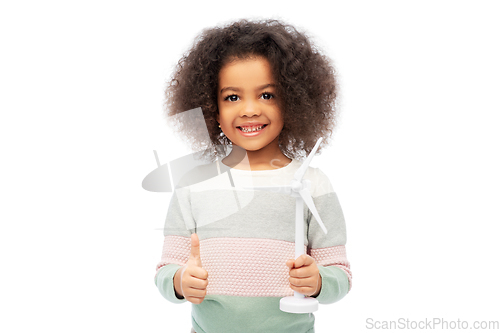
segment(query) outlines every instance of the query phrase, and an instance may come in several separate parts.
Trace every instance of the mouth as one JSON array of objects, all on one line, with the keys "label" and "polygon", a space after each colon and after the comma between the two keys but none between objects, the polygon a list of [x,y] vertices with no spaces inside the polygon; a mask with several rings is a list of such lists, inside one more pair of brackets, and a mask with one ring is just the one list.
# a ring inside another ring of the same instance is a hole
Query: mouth
[{"label": "mouth", "polygon": [[261,133],[267,126],[267,124],[262,124],[264,125],[256,126],[237,126],[237,128],[242,135],[247,136],[255,136]]}]

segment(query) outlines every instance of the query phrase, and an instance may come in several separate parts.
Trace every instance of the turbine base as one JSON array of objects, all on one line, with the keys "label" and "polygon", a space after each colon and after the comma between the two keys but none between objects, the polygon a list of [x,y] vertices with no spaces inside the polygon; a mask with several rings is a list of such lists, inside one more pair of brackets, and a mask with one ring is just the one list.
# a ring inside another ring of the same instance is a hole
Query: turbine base
[{"label": "turbine base", "polygon": [[311,313],[317,311],[319,302],[314,298],[299,298],[292,296],[288,296],[290,297],[285,297],[280,300],[280,310],[284,312],[293,313]]}]

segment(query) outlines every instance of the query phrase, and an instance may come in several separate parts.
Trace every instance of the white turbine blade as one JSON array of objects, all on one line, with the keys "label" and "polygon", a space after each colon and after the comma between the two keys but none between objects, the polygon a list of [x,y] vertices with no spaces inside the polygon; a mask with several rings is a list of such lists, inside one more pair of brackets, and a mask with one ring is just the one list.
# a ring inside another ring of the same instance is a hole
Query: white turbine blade
[{"label": "white turbine blade", "polygon": [[244,187],[244,189],[251,190],[261,190],[279,193],[290,194],[291,194],[292,190],[292,187],[288,185],[284,186],[264,186],[248,187]]},{"label": "white turbine blade", "polygon": [[296,180],[301,181],[309,165],[317,150],[322,140],[321,136],[316,143],[314,147],[311,152],[303,163],[296,172],[294,176],[295,181]]},{"label": "white turbine blade", "polygon": [[301,197],[308,207],[322,229],[325,234],[327,234],[327,230],[319,215],[319,214],[315,206],[312,198],[308,189],[304,188],[299,192]]}]

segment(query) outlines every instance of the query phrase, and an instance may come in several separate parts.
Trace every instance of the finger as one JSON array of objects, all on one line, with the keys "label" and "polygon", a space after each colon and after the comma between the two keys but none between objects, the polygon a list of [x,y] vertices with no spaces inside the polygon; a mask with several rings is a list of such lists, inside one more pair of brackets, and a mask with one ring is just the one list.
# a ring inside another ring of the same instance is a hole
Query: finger
[{"label": "finger", "polygon": [[208,276],[208,272],[204,269],[200,267],[196,266],[190,266],[186,269],[186,273],[191,277],[203,280],[207,280]]},{"label": "finger", "polygon": [[290,284],[291,289],[301,294],[306,296],[310,296],[314,294],[314,288],[308,287],[298,287],[291,285]]},{"label": "finger", "polygon": [[304,278],[313,277],[320,273],[316,266],[303,266],[305,267],[291,269],[289,273],[290,277],[300,278]]},{"label": "finger", "polygon": [[191,247],[190,260],[193,260],[196,266],[201,267],[200,248],[200,244],[198,236],[195,233],[191,235]]},{"label": "finger", "polygon": [[203,302],[204,298],[205,297],[190,297],[186,298],[186,300],[194,304],[199,304]]},{"label": "finger", "polygon": [[187,277],[183,284],[187,289],[191,288],[192,289],[204,290],[207,288],[208,284],[208,280],[204,280],[191,277]]},{"label": "finger", "polygon": [[206,295],[206,290],[195,289],[193,288],[187,288],[185,292],[185,298],[192,298],[190,297],[199,298],[204,298]]},{"label": "finger", "polygon": [[314,259],[311,257],[307,255],[304,254],[300,256],[295,260],[295,268],[299,268],[305,266],[312,265],[310,264],[314,263]]},{"label": "finger", "polygon": [[289,277],[289,283],[292,285],[296,287],[309,287],[311,288],[316,287],[317,283],[316,279],[312,278],[306,278],[302,279],[296,278],[291,277],[290,279]]},{"label": "finger", "polygon": [[291,270],[294,266],[295,260],[293,259],[289,259],[289,261],[288,259],[286,263],[287,267],[289,267]]}]

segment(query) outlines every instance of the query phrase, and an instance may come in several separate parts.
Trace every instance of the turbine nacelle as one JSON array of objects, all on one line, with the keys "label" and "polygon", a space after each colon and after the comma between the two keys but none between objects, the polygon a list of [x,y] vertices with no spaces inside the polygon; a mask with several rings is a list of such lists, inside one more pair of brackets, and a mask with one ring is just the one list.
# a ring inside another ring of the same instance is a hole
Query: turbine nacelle
[{"label": "turbine nacelle", "polygon": [[294,179],[294,181],[293,179],[290,185],[292,190],[292,191],[297,192],[297,193],[304,189],[306,186],[307,185],[303,183],[307,180],[299,181]]}]

